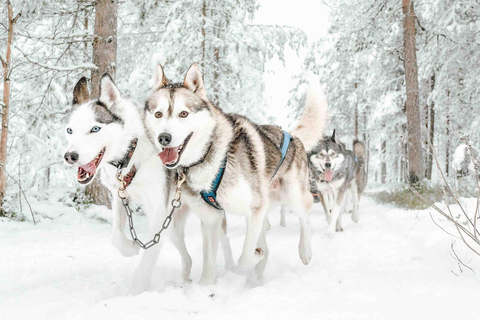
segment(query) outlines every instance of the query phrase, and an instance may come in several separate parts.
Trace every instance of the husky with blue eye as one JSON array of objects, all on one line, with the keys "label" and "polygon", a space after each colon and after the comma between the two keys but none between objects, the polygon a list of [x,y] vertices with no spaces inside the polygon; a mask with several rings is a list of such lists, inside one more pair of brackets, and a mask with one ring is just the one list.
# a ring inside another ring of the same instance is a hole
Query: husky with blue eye
[{"label": "husky with blue eye", "polygon": [[[102,77],[100,85],[100,98],[90,99],[86,78],[80,79],[74,89],[71,113],[66,129],[67,147],[64,154],[66,164],[77,167],[77,183],[84,185],[89,183],[101,172],[101,182],[112,192],[112,207],[113,215],[112,242],[122,255],[127,257],[139,254],[140,248],[136,242],[127,238],[124,233],[126,218],[126,213],[118,194],[120,184],[116,177],[120,169],[125,178],[128,199],[142,205],[148,219],[149,231],[144,243],[150,240],[161,229],[164,219],[171,208],[167,206],[166,170],[158,157],[156,149],[146,134],[143,119],[143,109],[122,96],[120,92],[108,74]],[[172,222],[166,233],[182,257],[182,274],[185,281],[189,281],[192,262],[185,246],[184,237],[184,229],[188,206],[185,205],[174,213]],[[148,289],[151,275],[157,261],[162,242],[144,252],[133,281],[133,293],[139,293]],[[228,246],[226,246],[226,263],[234,264]],[[222,244],[229,244],[225,236],[225,223],[222,234]]]},{"label": "husky with blue eye", "polygon": [[154,85],[153,91],[146,101],[145,112],[145,123],[162,163],[169,171],[171,177],[181,173],[186,174],[182,198],[201,219],[204,244],[204,269],[200,283],[207,284],[214,282],[214,267],[221,221],[224,211],[246,217],[247,230],[242,253],[238,261],[238,271],[255,270],[258,276],[262,275],[268,256],[264,222],[268,208],[277,203],[287,205],[299,216],[301,228],[299,251],[302,262],[307,265],[311,259],[310,228],[309,212],[313,199],[309,191],[307,152],[322,137],[327,111],[325,102],[312,95],[307,99],[304,114],[297,127],[290,133],[283,131],[280,127],[271,125],[259,125],[238,114],[227,114],[208,100],[198,65],[193,64],[189,69],[182,83],[171,84],[165,76],[162,66],[158,65],[153,81]]},{"label": "husky with blue eye", "polygon": [[334,131],[331,137],[325,137],[308,153],[308,157],[311,175],[311,180],[313,184],[313,190],[318,190],[321,194],[320,200],[324,208],[330,228],[329,229],[332,233],[336,231],[343,231],[342,222],[342,214],[344,210],[346,196],[350,197],[353,203],[353,207],[352,220],[357,223],[359,219],[358,210],[358,206],[360,198],[366,186],[367,180],[365,169],[365,149],[363,144],[356,139],[353,143],[353,151],[347,150],[344,144],[337,140]]}]

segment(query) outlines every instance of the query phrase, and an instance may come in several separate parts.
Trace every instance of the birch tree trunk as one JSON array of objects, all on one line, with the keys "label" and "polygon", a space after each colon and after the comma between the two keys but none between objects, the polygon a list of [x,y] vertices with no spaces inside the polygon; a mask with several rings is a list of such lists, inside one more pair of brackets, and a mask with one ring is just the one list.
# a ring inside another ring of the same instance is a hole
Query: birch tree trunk
[{"label": "birch tree trunk", "polygon": [[404,17],[403,19],[404,35],[404,60],[405,70],[406,90],[407,94],[406,101],[407,125],[408,139],[408,156],[409,184],[411,185],[423,179],[424,175],[422,150],[421,141],[421,123],[419,107],[418,72],[417,60],[416,56],[415,23],[416,17],[414,11],[414,0],[402,0],[402,4]]},{"label": "birch tree trunk", "polygon": [[[112,78],[115,79],[116,73],[117,32],[118,0],[97,0],[95,7],[94,38],[93,45],[93,63],[99,68],[91,71],[91,96],[95,98],[99,96],[99,83],[101,76],[105,73],[109,73]],[[92,199],[95,204],[102,205],[106,205],[110,207],[110,194],[107,188],[102,185],[98,174],[92,183],[86,187],[86,194]]]},{"label": "birch tree trunk", "polygon": [[7,162],[7,150],[8,132],[9,118],[10,96],[10,86],[11,64],[11,55],[13,35],[13,28],[16,21],[20,16],[20,13],[13,19],[13,8],[11,2],[7,0],[7,43],[5,60],[0,56],[3,69],[3,93],[2,118],[2,122],[0,144],[0,164],[1,168],[0,171],[0,206],[3,206],[3,202],[6,191],[7,184],[6,179],[7,176],[5,170]]}]

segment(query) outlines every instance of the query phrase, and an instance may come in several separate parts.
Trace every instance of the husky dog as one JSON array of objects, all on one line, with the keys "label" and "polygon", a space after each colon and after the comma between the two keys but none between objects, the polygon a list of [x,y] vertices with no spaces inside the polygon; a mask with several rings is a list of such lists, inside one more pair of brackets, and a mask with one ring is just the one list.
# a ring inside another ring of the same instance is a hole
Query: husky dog
[{"label": "husky dog", "polygon": [[[147,215],[149,230],[148,237],[152,238],[161,228],[167,212],[165,191],[166,173],[156,155],[156,151],[146,134],[140,110],[135,104],[122,97],[109,75],[105,74],[101,79],[99,100],[90,100],[86,78],[80,79],[74,88],[72,112],[66,130],[66,136],[68,143],[64,156],[65,162],[78,167],[77,181],[82,185],[89,184],[101,170],[101,181],[112,193],[113,226],[112,233],[112,242],[122,255],[127,256],[138,255],[140,247],[124,235],[126,213],[121,201],[117,194],[120,186],[116,177],[119,167],[129,178],[129,184],[126,190],[130,199],[143,206]],[[185,208],[174,215],[174,220],[168,233],[174,245],[179,251],[182,258],[182,274],[185,281],[189,281],[192,262],[184,243]],[[133,292],[138,293],[148,289],[151,273],[157,261],[161,245],[161,243],[144,252],[133,281]]]},{"label": "husky dog", "polygon": [[[201,219],[204,245],[204,266],[201,283],[206,284],[214,282],[214,267],[221,221],[223,211],[245,216],[247,225],[247,231],[242,253],[238,261],[238,271],[246,271],[255,268],[257,275],[261,276],[265,267],[268,253],[265,237],[264,222],[268,207],[275,202],[286,204],[300,217],[301,231],[299,253],[303,263],[308,264],[311,259],[310,228],[309,211],[313,201],[309,191],[306,151],[313,147],[322,134],[326,116],[326,106],[322,101],[312,98],[308,99],[304,117],[290,136],[276,126],[255,124],[245,117],[237,114],[227,114],[208,100],[199,67],[194,63],[189,69],[182,83],[170,84],[164,74],[162,66],[158,65],[153,81],[154,88],[145,105],[146,114],[145,123],[165,167],[171,170],[171,176],[175,176],[175,171],[185,172],[187,177],[183,190],[183,199]],[[284,153],[280,150],[288,136],[288,143]]]},{"label": "husky dog", "polygon": [[480,151],[472,146],[472,150],[470,153],[469,147],[465,144],[461,144],[455,149],[452,166],[455,171],[455,185],[458,190],[458,179],[465,177],[471,174],[474,175],[476,171],[475,169],[474,160],[479,161]]},{"label": "husky dog", "polygon": [[326,213],[331,232],[338,231],[343,231],[342,224],[342,212],[345,204],[344,200],[345,196],[351,193],[353,208],[352,220],[357,223],[359,219],[358,212],[358,204],[361,196],[366,186],[367,178],[365,171],[365,152],[363,144],[356,139],[353,144],[353,151],[347,150],[344,144],[336,140],[334,131],[332,137],[326,137],[320,141],[308,154],[309,164],[311,172],[311,179],[315,182],[317,189],[322,194],[321,201]]}]

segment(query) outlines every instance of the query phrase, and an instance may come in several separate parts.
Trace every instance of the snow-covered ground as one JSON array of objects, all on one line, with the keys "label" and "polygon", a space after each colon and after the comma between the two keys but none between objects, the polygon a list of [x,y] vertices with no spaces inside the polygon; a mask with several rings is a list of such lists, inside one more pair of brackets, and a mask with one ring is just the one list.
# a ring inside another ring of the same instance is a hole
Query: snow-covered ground
[{"label": "snow-covered ground", "polygon": [[[344,232],[330,237],[326,235],[326,222],[319,205],[313,213],[313,258],[310,266],[303,266],[298,255],[299,225],[293,214],[287,217],[288,228],[278,226],[279,214],[269,216],[272,227],[267,238],[271,252],[264,279],[260,281],[253,281],[246,276],[224,271],[221,250],[217,264],[217,283],[203,288],[198,285],[202,263],[202,248],[199,221],[195,216],[190,217],[187,227],[187,244],[194,262],[192,273],[193,283],[185,285],[181,280],[179,255],[168,242],[164,246],[148,292],[135,296],[129,295],[129,288],[139,257],[125,258],[119,255],[109,241],[110,224],[97,217],[109,217],[108,209],[91,208],[86,215],[78,213],[72,208],[44,204],[43,210],[57,217],[52,220],[45,218],[37,225],[0,219],[0,319],[288,319],[480,319],[480,279],[465,266],[460,269],[450,250],[452,238],[433,224],[427,211],[408,211],[380,206],[367,197],[362,199],[360,222],[357,226],[346,216],[344,220]],[[235,257],[239,256],[245,228],[243,219],[228,215],[229,233]],[[457,241],[455,250],[467,265],[479,270],[479,261]],[[138,228],[145,228],[145,218],[137,216]]]}]

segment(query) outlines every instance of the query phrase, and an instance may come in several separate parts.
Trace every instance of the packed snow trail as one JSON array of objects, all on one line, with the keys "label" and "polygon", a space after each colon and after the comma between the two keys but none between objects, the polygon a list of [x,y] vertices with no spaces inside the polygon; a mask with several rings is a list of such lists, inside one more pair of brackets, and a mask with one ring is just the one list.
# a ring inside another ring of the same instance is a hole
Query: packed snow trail
[{"label": "packed snow trail", "polygon": [[[90,217],[94,214],[106,217],[110,215],[108,209],[93,208],[83,215],[70,208],[44,204],[44,211],[59,216],[52,220],[45,219],[37,225],[0,219],[0,319],[7,319],[223,319],[470,319],[480,319],[478,300],[480,296],[480,283],[475,275],[464,266],[460,272],[458,264],[450,255],[451,237],[434,225],[427,211],[409,211],[380,206],[366,196],[360,203],[360,223],[354,224],[348,215],[344,216],[344,232],[331,236],[325,233],[327,225],[321,206],[317,205],[312,215],[313,235],[313,258],[310,265],[304,267],[298,255],[299,223],[294,215],[287,215],[287,228],[278,227],[280,214],[273,214],[269,217],[272,227],[267,236],[271,256],[262,281],[254,281],[248,276],[225,271],[221,251],[217,260],[217,280],[214,285],[203,287],[198,285],[202,263],[202,245],[199,220],[191,215],[187,224],[187,245],[193,260],[192,283],[184,285],[181,280],[181,262],[178,254],[168,240],[164,245],[148,292],[135,296],[128,295],[132,277],[140,257],[123,258],[110,243],[110,224]],[[245,220],[228,214],[228,231],[235,257],[239,256],[245,232]],[[478,259],[474,259],[461,244],[457,243],[455,251],[461,256],[469,257],[466,263],[478,267]],[[145,230],[145,218],[136,216],[135,221],[140,230]]]}]

